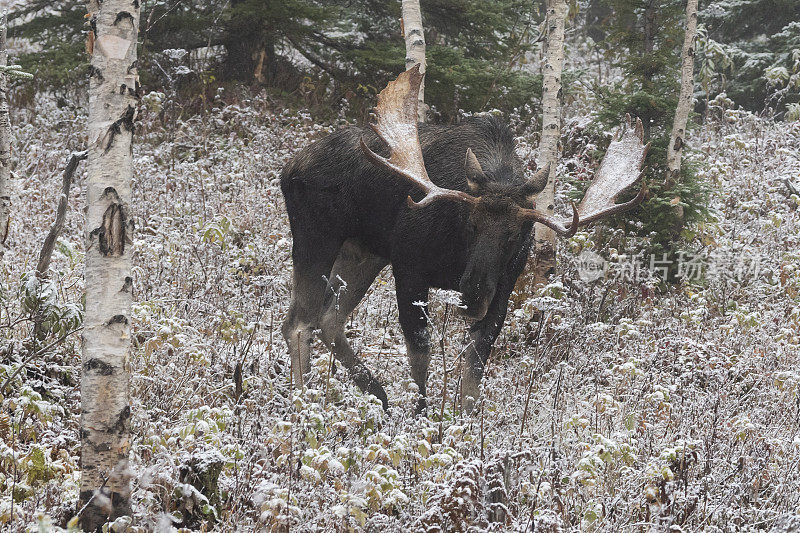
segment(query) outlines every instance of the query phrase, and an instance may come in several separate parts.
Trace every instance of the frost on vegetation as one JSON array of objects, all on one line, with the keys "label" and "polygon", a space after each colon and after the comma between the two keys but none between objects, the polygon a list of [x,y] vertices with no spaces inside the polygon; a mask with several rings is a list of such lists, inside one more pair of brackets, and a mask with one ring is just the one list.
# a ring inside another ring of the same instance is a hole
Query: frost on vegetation
[{"label": "frost on vegetation", "polygon": [[[381,274],[345,328],[356,353],[387,388],[390,410],[359,390],[320,342],[314,342],[311,370],[302,388],[289,383],[289,364],[280,331],[291,288],[291,240],[278,182],[281,167],[294,153],[335,126],[314,124],[309,114],[273,109],[260,97],[216,106],[203,116],[181,115],[166,94],[148,93],[135,152],[134,202],[135,301],[131,315],[133,525],[149,530],[159,527],[255,531],[316,530],[454,531],[503,530],[734,529],[740,525],[789,523],[798,511],[789,495],[800,492],[800,445],[794,420],[800,383],[800,207],[783,180],[800,181],[800,123],[777,123],[734,109],[719,96],[710,119],[690,136],[688,156],[714,185],[711,222],[693,230],[708,251],[746,253],[760,259],[760,275],[708,277],[660,291],[649,280],[616,278],[613,268],[593,282],[579,279],[575,264],[586,249],[614,264],[647,249],[647,238],[626,238],[615,228],[586,228],[560,247],[557,276],[539,291],[515,293],[506,323],[487,366],[482,402],[471,416],[461,412],[456,401],[467,325],[452,313],[458,295],[437,291],[426,310],[437,333],[430,366],[428,416],[414,417],[418,389],[410,378],[389,269]],[[43,100],[34,114],[23,110],[14,117],[18,162],[15,195],[26,225],[13,225],[0,283],[0,384],[35,350],[44,347],[82,325],[83,168],[79,167],[64,230],[46,281],[28,272],[38,256],[40,238],[51,226],[64,158],[83,147],[81,115]],[[79,494],[79,333],[34,358],[0,393],[0,524],[14,519],[29,526],[66,524]],[[563,164],[564,182],[585,180],[594,163],[578,154]],[[213,485],[186,474],[188,466],[219,472]],[[591,121],[590,113],[573,109],[575,130]],[[533,157],[536,143],[520,138],[520,154]],[[559,195],[557,210],[568,212],[565,196]],[[576,132],[569,142],[591,142]],[[38,316],[41,339],[32,334]]]}]

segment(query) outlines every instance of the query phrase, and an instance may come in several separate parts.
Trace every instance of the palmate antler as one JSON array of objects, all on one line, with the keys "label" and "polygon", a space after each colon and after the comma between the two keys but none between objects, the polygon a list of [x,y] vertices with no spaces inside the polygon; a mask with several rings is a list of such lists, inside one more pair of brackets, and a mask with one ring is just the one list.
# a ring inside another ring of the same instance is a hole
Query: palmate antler
[{"label": "palmate antler", "polygon": [[[420,208],[440,199],[454,200],[473,205],[480,199],[461,191],[439,187],[431,181],[425,168],[417,128],[417,97],[423,76],[419,71],[419,64],[410,69],[402,73],[378,94],[378,101],[374,114],[377,121],[370,126],[389,148],[390,155],[388,159],[373,152],[362,139],[360,144],[365,155],[377,166],[386,168],[408,181],[426,194],[420,202],[414,202],[409,196],[408,201],[411,208]],[[536,209],[520,209],[519,213],[523,218],[546,225],[563,236],[572,236],[579,227],[609,216],[623,212],[639,204],[645,196],[645,189],[641,188],[636,198],[618,205],[615,200],[622,192],[641,180],[641,167],[650,144],[643,145],[643,127],[638,118],[634,127],[630,115],[626,115],[625,122],[611,143],[591,185],[577,209],[574,205],[571,220],[557,218]],[[474,156],[469,149],[467,155],[467,165]]]},{"label": "palmate antler", "polygon": [[641,168],[650,145],[643,143],[643,128],[641,120],[637,118],[634,126],[628,113],[626,115],[624,123],[609,146],[592,183],[586,192],[578,208],[580,225],[585,225],[600,219],[627,211],[640,203],[646,194],[646,188],[642,186],[634,199],[618,205],[615,200],[624,191],[641,181],[642,172]]},{"label": "palmate antler", "polygon": [[[625,121],[610,144],[592,182],[577,209],[573,206],[573,216],[571,221],[564,220],[556,227],[546,224],[562,235],[571,236],[579,227],[604,218],[627,211],[640,203],[646,194],[646,189],[642,187],[635,198],[620,204],[615,203],[621,193],[641,180],[641,168],[650,145],[643,145],[643,128],[641,120],[637,118],[634,126],[629,114],[626,114]],[[538,223],[541,212],[534,209],[523,209],[523,216]]]},{"label": "palmate antler", "polygon": [[408,197],[409,205],[418,209],[440,199],[449,199],[473,204],[477,202],[476,198],[464,192],[440,187],[434,184],[430,179],[425,168],[417,128],[417,97],[423,77],[417,65],[400,74],[395,81],[390,82],[378,95],[378,102],[374,112],[376,123],[370,125],[376,133],[389,147],[391,156],[387,159],[375,153],[365,144],[363,137],[360,142],[362,150],[371,161],[378,166],[387,168],[425,192],[425,197],[419,202],[414,202]]}]

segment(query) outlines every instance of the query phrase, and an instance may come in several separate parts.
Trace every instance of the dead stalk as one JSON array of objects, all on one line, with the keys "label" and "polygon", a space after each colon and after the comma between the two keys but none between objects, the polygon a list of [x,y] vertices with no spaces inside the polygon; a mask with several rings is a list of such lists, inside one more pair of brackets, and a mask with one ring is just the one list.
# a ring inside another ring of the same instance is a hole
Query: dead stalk
[{"label": "dead stalk", "polygon": [[439,433],[439,441],[442,442],[443,436],[443,426],[444,412],[447,399],[448,374],[445,345],[445,339],[448,321],[450,306],[446,303],[445,308],[442,330],[440,338],[440,346],[442,357],[443,378],[442,395],[440,410]]},{"label": "dead stalk", "polygon": [[[532,391],[534,372],[534,368],[532,368],[530,373],[525,404],[524,407],[523,415],[520,427],[519,437],[522,438],[524,431],[528,414],[529,404]],[[549,318],[549,314],[542,317],[542,319],[539,323],[539,327],[537,333],[537,339],[540,338],[541,333],[545,323]]]}]

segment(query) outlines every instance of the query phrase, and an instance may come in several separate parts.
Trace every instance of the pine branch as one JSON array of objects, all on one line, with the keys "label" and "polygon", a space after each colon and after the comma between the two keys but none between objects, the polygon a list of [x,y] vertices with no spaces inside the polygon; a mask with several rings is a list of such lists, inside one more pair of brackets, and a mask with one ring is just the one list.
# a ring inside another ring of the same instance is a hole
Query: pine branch
[{"label": "pine branch", "polygon": [[31,79],[35,76],[31,73],[25,72],[20,69],[23,68],[19,65],[9,65],[7,66],[0,66],[0,74],[4,74],[7,78],[12,79]]}]

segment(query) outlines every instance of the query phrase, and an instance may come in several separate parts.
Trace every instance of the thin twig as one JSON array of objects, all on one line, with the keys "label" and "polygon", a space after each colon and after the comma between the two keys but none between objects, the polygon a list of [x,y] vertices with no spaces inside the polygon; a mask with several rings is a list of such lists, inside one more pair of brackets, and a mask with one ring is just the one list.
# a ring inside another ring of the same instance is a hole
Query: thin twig
[{"label": "thin twig", "polygon": [[442,357],[443,380],[442,391],[442,396],[440,409],[439,432],[439,442],[441,443],[443,439],[443,430],[444,412],[447,399],[447,394],[448,378],[449,372],[447,366],[445,343],[445,339],[448,321],[450,307],[449,303],[445,305],[444,317],[440,339],[440,346]]},{"label": "thin twig", "polygon": [[793,183],[789,178],[785,178],[783,181],[791,193],[795,195],[800,195],[800,191],[798,188],[798,186]]},{"label": "thin twig", "polygon": [[103,481],[100,487],[94,491],[93,491],[92,495],[77,513],[74,517],[80,517],[83,512],[85,511],[95,498],[97,494],[99,494],[106,485],[109,478],[109,476],[104,476]]},{"label": "thin twig", "polygon": [[10,383],[32,359],[47,352],[50,349],[64,341],[67,337],[76,332],[84,328],[81,326],[67,333],[60,338],[37,351],[32,353],[22,361],[20,365],[0,386],[0,394]]}]

